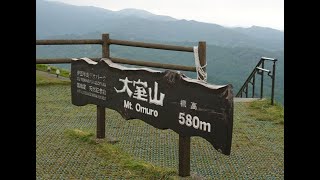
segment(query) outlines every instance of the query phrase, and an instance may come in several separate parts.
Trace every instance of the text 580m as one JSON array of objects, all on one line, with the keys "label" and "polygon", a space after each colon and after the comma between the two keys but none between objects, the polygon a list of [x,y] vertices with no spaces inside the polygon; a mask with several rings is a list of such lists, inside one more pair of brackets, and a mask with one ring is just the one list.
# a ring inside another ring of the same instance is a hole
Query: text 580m
[{"label": "text 580m", "polygon": [[199,117],[195,116],[192,117],[192,115],[183,113],[184,112],[180,112],[179,115],[179,122],[181,125],[185,125],[189,127],[193,127],[194,129],[198,129],[204,131],[211,132],[211,124],[206,122],[200,121]]}]

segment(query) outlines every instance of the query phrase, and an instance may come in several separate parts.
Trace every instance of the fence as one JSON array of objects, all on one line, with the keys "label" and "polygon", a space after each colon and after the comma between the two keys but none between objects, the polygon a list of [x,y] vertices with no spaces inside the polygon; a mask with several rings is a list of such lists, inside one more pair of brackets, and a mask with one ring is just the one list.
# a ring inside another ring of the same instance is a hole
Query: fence
[{"label": "fence", "polygon": [[[136,60],[132,60],[120,58],[110,57],[110,51],[109,46],[113,44],[116,45],[129,46],[146,48],[166,50],[177,51],[190,52],[194,52],[193,47],[189,47],[169,45],[150,43],[139,42],[133,41],[128,41],[112,39],[109,38],[109,34],[102,34],[102,39],[94,39],[72,40],[37,40],[35,45],[78,45],[93,44],[102,45],[102,58],[107,58],[111,59],[115,63],[135,65],[151,67],[179,70],[196,72],[196,68],[191,66],[187,66],[172,64],[167,64],[150,62],[146,61]],[[71,63],[71,58],[53,58],[51,59],[36,59],[36,64],[54,64],[67,63]],[[199,56],[200,64],[203,65],[206,63],[206,43],[201,41],[198,44],[199,52]],[[102,59],[97,57],[90,57],[90,59],[97,61]]]},{"label": "fence", "polygon": [[[109,34],[102,34],[102,39],[93,39],[71,40],[37,40],[35,45],[76,45],[95,44],[102,45],[102,57],[91,57],[89,58],[95,61],[98,61],[102,58],[109,58],[111,60],[116,63],[134,65],[151,67],[178,70],[197,72],[196,67],[190,66],[186,66],[174,64],[167,64],[150,62],[146,61],[125,59],[121,58],[110,57],[110,45],[117,45],[138,47],[145,48],[157,49],[166,50],[188,52],[194,52],[193,47],[189,47],[179,46],[160,44],[150,43],[131,41],[118,40],[109,38]],[[185,176],[190,176],[190,137],[188,136],[179,135],[179,175],[184,177]],[[97,106],[97,121],[96,138],[105,138],[105,108],[103,107]],[[206,42],[202,41],[198,41],[198,52],[200,64],[204,71],[206,71],[205,67],[206,63]],[[36,64],[52,64],[71,63],[71,58],[54,58],[50,59],[36,59]],[[199,74],[200,79],[204,79],[203,74]]]},{"label": "fence", "polygon": [[[242,98],[244,92],[245,94],[245,98],[248,98],[248,94],[249,84],[253,85],[252,86],[252,98],[256,97],[255,96],[255,76],[256,74],[261,75],[260,93],[260,97],[262,100],[263,96],[263,92],[264,78],[264,72],[268,73],[267,75],[271,78],[272,82],[271,93],[271,105],[275,104],[274,103],[274,97],[275,81],[275,77],[276,63],[277,59],[271,58],[262,57],[257,64],[250,74],[247,79],[242,86],[236,95],[236,97],[240,97]],[[264,68],[265,61],[269,61],[273,62],[273,66],[272,71],[269,70]]]}]

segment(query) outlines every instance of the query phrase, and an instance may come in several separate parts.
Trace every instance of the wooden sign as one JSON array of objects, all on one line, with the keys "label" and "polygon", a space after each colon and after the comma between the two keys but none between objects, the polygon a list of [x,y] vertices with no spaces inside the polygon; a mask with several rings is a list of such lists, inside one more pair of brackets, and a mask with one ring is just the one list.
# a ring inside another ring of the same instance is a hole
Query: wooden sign
[{"label": "wooden sign", "polygon": [[233,94],[231,85],[219,85],[207,84],[172,71],[157,71],[146,68],[127,68],[111,62],[111,60],[104,58],[97,62],[91,60],[87,58],[73,59],[71,65],[71,82],[72,102],[74,105],[81,106],[88,104],[93,104],[112,109],[120,113],[124,119],[140,119],[156,128],[163,129],[171,129],[177,133],[186,136],[199,136],[204,138],[213,145],[214,148],[226,155],[230,154],[231,149],[233,122]]}]

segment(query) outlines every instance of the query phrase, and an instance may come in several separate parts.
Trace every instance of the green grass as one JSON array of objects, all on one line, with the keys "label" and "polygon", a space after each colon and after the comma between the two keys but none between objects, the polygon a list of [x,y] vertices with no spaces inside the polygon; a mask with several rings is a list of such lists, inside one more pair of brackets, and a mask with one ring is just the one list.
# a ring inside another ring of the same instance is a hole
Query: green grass
[{"label": "green grass", "polygon": [[53,77],[46,75],[43,74],[39,72],[36,72],[36,85],[42,85],[40,86],[47,85],[70,85],[70,81],[59,79],[53,76]]},{"label": "green grass", "polygon": [[[148,179],[177,179],[177,173],[174,169],[166,168],[159,167],[141,160],[138,160],[134,158],[127,153],[122,150],[118,147],[114,145],[104,142],[97,143],[92,132],[87,132],[77,129],[73,129],[71,130],[67,130],[65,133],[67,137],[83,142],[96,146],[96,150],[97,154],[103,158],[102,164],[117,164],[122,170],[123,174],[117,174],[124,177],[127,179],[135,178]],[[81,144],[78,145],[81,146]]]},{"label": "green grass", "polygon": [[46,71],[47,73],[47,67],[50,66],[51,68],[51,72],[49,73],[54,74],[55,74],[57,68],[58,69],[60,70],[60,76],[64,77],[69,78],[69,75],[70,71],[65,69],[59,68],[51,65],[41,64],[36,64],[36,69],[42,71]]},{"label": "green grass", "polygon": [[276,103],[273,105],[271,105],[271,100],[269,100],[263,99],[265,100],[261,100],[250,102],[247,105],[249,111],[249,115],[260,121],[270,121],[279,124],[284,124],[284,110],[281,104]]},{"label": "green grass", "polygon": [[93,133],[85,132],[81,130],[77,129],[73,129],[71,130],[69,129],[65,131],[66,136],[72,138],[79,140],[83,142],[87,142],[93,144],[94,144],[94,142],[92,138],[93,134],[94,135]]},{"label": "green grass", "polygon": [[[159,130],[139,120],[124,120],[118,112],[106,108],[106,135],[119,140],[116,144],[111,144],[106,140],[96,141],[96,105],[76,106],[72,105],[70,86],[52,82],[50,86],[36,85],[36,178],[41,179],[163,179],[177,179],[178,163],[178,134],[170,130]],[[283,108],[279,106],[270,106],[270,101],[259,101],[247,103],[234,103],[234,119],[231,152],[231,156],[225,156],[213,148],[211,144],[201,137],[191,137],[191,175],[197,175],[186,179],[194,179],[198,176],[210,179],[283,179],[284,173],[284,133],[283,126],[277,123],[283,121]],[[279,114],[275,117],[262,117],[271,112],[274,115]],[[44,76],[44,82],[49,80]]]}]

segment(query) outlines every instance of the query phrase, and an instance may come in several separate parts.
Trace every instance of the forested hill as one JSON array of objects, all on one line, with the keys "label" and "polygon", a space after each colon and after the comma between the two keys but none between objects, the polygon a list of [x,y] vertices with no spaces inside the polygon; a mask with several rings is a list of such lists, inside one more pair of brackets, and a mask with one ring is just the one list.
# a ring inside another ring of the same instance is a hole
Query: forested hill
[{"label": "forested hill", "polygon": [[178,42],[183,41],[195,42],[204,39],[207,43],[220,46],[235,47],[247,47],[258,48],[268,50],[282,50],[283,46],[284,32],[270,28],[254,26],[249,28],[227,28],[216,24],[212,24],[195,21],[180,20],[167,16],[156,15],[143,10],[133,9],[126,9],[119,11],[115,11],[94,7],[69,5],[64,3],[40,0],[37,0],[36,7],[36,32],[37,39],[41,39],[59,35],[72,34],[81,35],[94,32],[108,32],[114,37],[118,37],[131,40],[139,40],[174,41]]},{"label": "forested hill", "polygon": [[[283,102],[283,68],[284,62],[283,51],[269,51],[252,48],[236,47],[232,48],[213,45],[207,45],[207,62],[208,82],[216,84],[224,84],[231,83],[234,87],[234,95],[238,91],[261,57],[266,56],[278,59],[276,73],[276,85],[275,94],[278,101]],[[194,67],[194,57],[192,53],[148,49],[111,45],[111,56],[116,57],[149,61],[176,64],[190,65]],[[57,58],[70,57],[68,58],[77,57],[101,57],[101,46],[97,45],[86,45],[68,46],[37,46],[37,58],[51,58],[55,57]],[[270,78],[265,75],[265,95],[270,96],[271,88]],[[190,46],[195,46],[197,43],[165,42],[160,43]],[[272,70],[272,63],[266,61],[266,68]],[[183,72],[195,79],[195,73]],[[69,69],[70,65],[62,65],[63,68]],[[259,76],[257,76],[257,80],[256,85],[259,85]],[[260,91],[256,90],[256,94]]]}]

